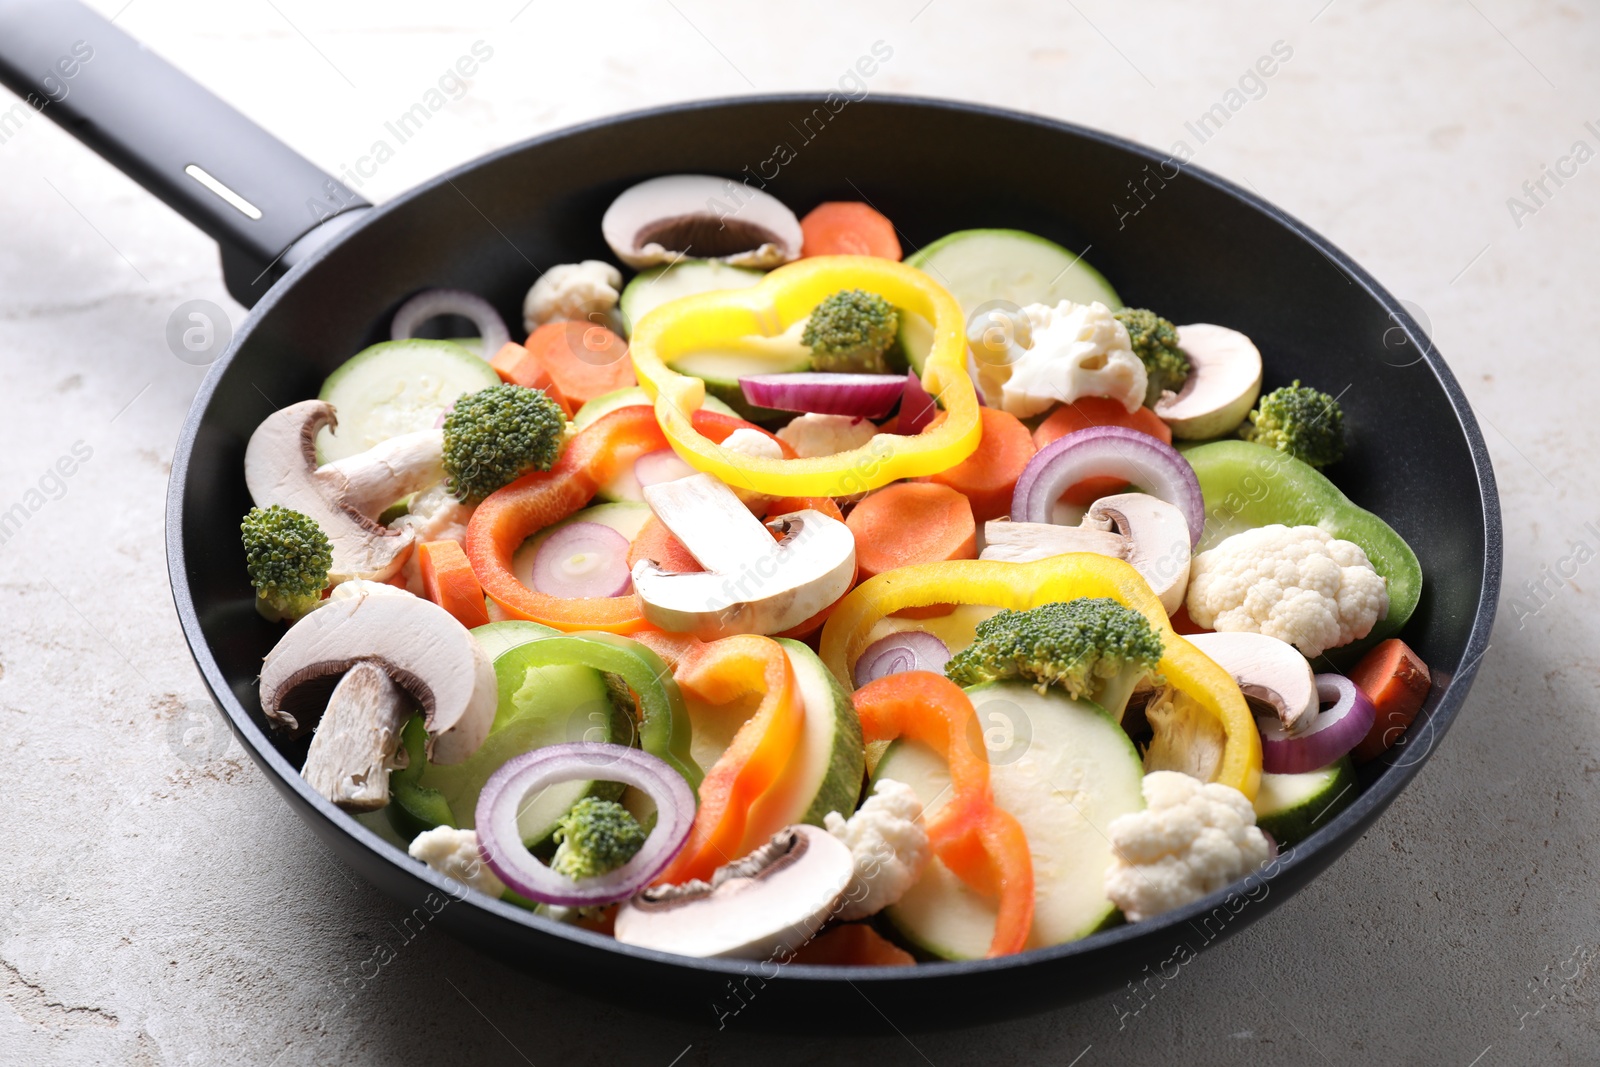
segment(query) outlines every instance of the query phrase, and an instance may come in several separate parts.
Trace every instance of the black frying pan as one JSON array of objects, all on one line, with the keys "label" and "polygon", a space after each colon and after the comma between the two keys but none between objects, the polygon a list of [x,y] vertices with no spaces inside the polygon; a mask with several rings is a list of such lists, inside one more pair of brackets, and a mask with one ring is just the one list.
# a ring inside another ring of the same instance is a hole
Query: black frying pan
[{"label": "black frying pan", "polygon": [[[167,520],[170,577],[179,617],[203,678],[244,745],[296,812],[355,870],[405,906],[433,908],[451,886],[309,790],[296,770],[303,752],[268,733],[254,684],[262,657],[282,631],[255,614],[236,529],[250,503],[241,473],[246,439],[272,407],[315,395],[325,374],[363,346],[381,339],[395,305],[423,287],[454,287],[484,294],[515,324],[522,294],[543,266],[608,255],[598,223],[612,197],[637,180],[660,173],[772,174],[767,189],[801,212],[822,199],[872,199],[915,246],[956,228],[1022,227],[1084,252],[1134,305],[1153,305],[1175,321],[1220,321],[1250,334],[1267,357],[1269,388],[1299,376],[1344,394],[1352,449],[1332,474],[1353,498],[1387,518],[1414,547],[1428,576],[1421,603],[1404,636],[1434,670],[1434,690],[1405,743],[1366,769],[1363,795],[1289,855],[1275,873],[1155,920],[1008,959],[893,969],[834,969],[690,960],[631,948],[476,895],[444,905],[436,920],[461,939],[541,976],[630,1004],[715,1023],[882,1028],[879,1010],[903,1029],[964,1025],[1028,1013],[1181,966],[1190,954],[1254,921],[1310,881],[1358,838],[1410,780],[1459,711],[1488,640],[1502,567],[1498,503],[1486,448],[1459,387],[1421,329],[1393,297],[1329,243],[1262,201],[1195,167],[1175,168],[1141,146],[1047,119],[951,102],[875,96],[838,108],[808,94],[693,103],[606,119],[524,142],[441,176],[379,209],[365,202],[80,4],[0,0],[0,79],[218,240],[229,291],[253,310],[197,395],[174,455]],[[258,213],[255,219],[193,175],[196,166]],[[794,157],[774,168],[776,145]]]}]

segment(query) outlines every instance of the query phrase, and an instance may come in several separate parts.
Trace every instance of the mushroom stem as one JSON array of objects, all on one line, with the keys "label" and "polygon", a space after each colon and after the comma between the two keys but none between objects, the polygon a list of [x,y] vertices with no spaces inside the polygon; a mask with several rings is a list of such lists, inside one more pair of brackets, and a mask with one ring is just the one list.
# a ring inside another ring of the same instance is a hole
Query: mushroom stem
[{"label": "mushroom stem", "polygon": [[404,723],[412,708],[411,700],[383,669],[367,661],[355,664],[337,684],[314,735],[301,774],[312,788],[347,812],[358,813],[382,809],[389,801],[388,770],[394,765]]},{"label": "mushroom stem", "polygon": [[316,478],[328,486],[328,491],[355,510],[374,519],[397,501],[436,484],[444,479],[443,430],[433,429],[399,435],[381,442],[366,451],[319,467]]},{"label": "mushroom stem", "polygon": [[985,545],[981,559],[1011,562],[1030,562],[1069,552],[1086,552],[1124,559],[1126,543],[1123,537],[1109,529],[1110,523],[1094,524],[1086,519],[1086,524],[1074,527],[1044,523],[991,520],[985,524]]}]

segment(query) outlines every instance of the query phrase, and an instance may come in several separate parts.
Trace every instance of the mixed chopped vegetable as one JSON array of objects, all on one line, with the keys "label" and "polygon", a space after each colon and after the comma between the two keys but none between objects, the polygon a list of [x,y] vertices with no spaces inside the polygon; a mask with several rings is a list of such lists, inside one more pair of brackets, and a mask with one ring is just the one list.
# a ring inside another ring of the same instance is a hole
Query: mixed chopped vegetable
[{"label": "mixed chopped vegetable", "polygon": [[[248,444],[244,475],[255,506],[241,522],[245,569],[262,616],[289,625],[260,672],[263,711],[286,736],[312,734],[302,774],[314,790],[408,846],[411,857],[476,892],[664,952],[843,966],[888,966],[1019,953],[1179,910],[1260,871],[1359,796],[1362,765],[1403,742],[1432,687],[1426,664],[1398,637],[1419,600],[1423,573],[1404,540],[1330,481],[1349,445],[1339,398],[1300,381],[1263,393],[1264,357],[1248,336],[1217,324],[1179,324],[1123,301],[1089,265],[1043,237],[1008,229],[959,230],[902,261],[898,230],[868,203],[823,202],[804,217],[748,186],[734,215],[714,210],[733,182],[674,174],[627,189],[606,213],[601,232],[618,260],[547,265],[521,304],[522,341],[481,296],[433,289],[399,303],[388,341],[351,356],[319,394],[268,416]],[[472,322],[477,337],[430,341],[417,335],[436,319]]]}]

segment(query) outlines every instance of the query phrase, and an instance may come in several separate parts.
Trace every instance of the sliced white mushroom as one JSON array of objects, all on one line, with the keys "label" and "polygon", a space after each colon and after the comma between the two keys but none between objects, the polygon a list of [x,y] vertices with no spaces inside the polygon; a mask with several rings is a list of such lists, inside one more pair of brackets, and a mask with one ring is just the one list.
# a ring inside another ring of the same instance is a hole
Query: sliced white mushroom
[{"label": "sliced white mushroom", "polygon": [[401,732],[413,706],[410,698],[378,665],[359,661],[339,680],[317,727],[301,772],[308,785],[346,811],[361,812],[379,810],[389,802],[388,771],[397,764]]},{"label": "sliced white mushroom", "polygon": [[1294,646],[1271,636],[1249,632],[1217,632],[1189,635],[1188,640],[1235,678],[1245,696],[1269,705],[1288,733],[1293,736],[1303,732],[1316,718],[1320,705],[1314,674],[1309,662]]},{"label": "sliced white mushroom", "polygon": [[1262,355],[1246,335],[1229,328],[1210,324],[1191,324],[1177,327],[1179,346],[1191,363],[1191,373],[1179,392],[1164,391],[1153,409],[1170,427],[1175,438],[1201,441],[1233,431],[1244,419],[1259,397],[1262,380]]},{"label": "sliced white mushroom", "polygon": [[[742,633],[775,634],[806,621],[847,592],[856,573],[855,539],[846,525],[813,509],[789,514],[761,523],[726,484],[710,474],[701,473],[643,488],[643,495],[657,517],[683,544],[705,570],[697,573],[666,573],[651,560],[639,560],[631,570],[635,595],[645,619],[669,632],[690,633],[706,640]],[[775,542],[773,531],[785,535]]]},{"label": "sliced white mushroom", "polygon": [[609,206],[601,222],[604,238],[619,258],[636,269],[686,258],[719,260],[737,266],[769,269],[799,257],[803,237],[797,217],[775,197],[741,182],[705,175],[669,175],[648,180],[626,190]]},{"label": "sliced white mushroom", "polygon": [[304,513],[317,522],[331,542],[333,559],[328,581],[333,584],[355,578],[382,580],[398,572],[413,548],[414,535],[409,528],[389,529],[376,520],[389,505],[444,479],[442,430],[417,431],[385,440],[366,451],[318,468],[315,458],[315,439],[321,427],[337,425],[334,408],[321,400],[307,400],[279,410],[266,418],[253,433],[245,454],[245,481],[255,503],[262,508],[276,504]]},{"label": "sliced white mushroom", "polygon": [[1192,556],[1187,521],[1180,509],[1150,494],[1128,493],[1101,498],[1091,506],[1078,527],[991,519],[985,526],[985,545],[980,559],[1016,562],[1028,562],[1068,552],[1088,552],[1125,559],[1146,579],[1170,615],[1182,604],[1189,577]]},{"label": "sliced white mushroom", "polygon": [[344,673],[361,662],[379,666],[422,710],[428,735],[428,760],[440,764],[460,763],[473,753],[487,736],[497,705],[497,687],[490,660],[478,642],[448,612],[429,601],[410,595],[369,594],[358,589],[354,594],[330,600],[293,625],[263,661],[259,697],[267,718],[294,734],[301,734],[323,710],[319,697],[327,688],[306,684]]},{"label": "sliced white mushroom", "polygon": [[648,888],[620,907],[615,920],[615,938],[621,942],[698,958],[767,959],[783,962],[808,941],[831,916],[855,869],[849,847],[825,831],[811,825],[795,825],[778,832],[769,842],[742,859],[717,869],[711,880]]}]

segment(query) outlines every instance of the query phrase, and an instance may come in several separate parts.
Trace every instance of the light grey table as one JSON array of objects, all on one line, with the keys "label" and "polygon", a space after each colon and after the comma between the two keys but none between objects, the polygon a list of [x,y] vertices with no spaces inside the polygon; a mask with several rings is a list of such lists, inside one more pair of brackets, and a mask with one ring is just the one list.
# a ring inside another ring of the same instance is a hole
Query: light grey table
[{"label": "light grey table", "polygon": [[[181,220],[41,118],[0,127],[0,512],[22,501],[30,515],[0,546],[0,788],[6,815],[0,878],[0,1063],[736,1063],[1069,1063],[1500,1064],[1593,1062],[1600,1040],[1594,993],[1600,757],[1595,651],[1600,499],[1584,466],[1600,454],[1594,250],[1600,242],[1600,99],[1594,69],[1599,20],[1579,7],[1478,0],[1284,0],[1217,4],[923,0],[756,6],[706,0],[644,0],[617,12],[538,1],[367,4],[276,0],[261,4],[101,0],[106,13],[328,169],[352,167],[476,40],[494,49],[477,78],[381,165],[364,164],[363,193],[375,201],[480,152],[576,121],[660,101],[831,85],[877,40],[894,50],[869,89],[967,98],[1057,115],[1170,149],[1183,140],[1196,162],[1255,189],[1333,239],[1419,312],[1475,405],[1498,470],[1507,519],[1506,601],[1474,694],[1436,757],[1369,835],[1308,891],[1187,967],[1135,1016],[1114,996],[1005,1026],[906,1039],[893,1030],[848,1045],[670,1024],[588,1002],[499,966],[432,930],[406,940],[397,909],[328,855],[207,711],[169,601],[162,544],[162,501],[177,427],[206,370],[175,359],[164,338],[170,312],[191,298],[227,303],[212,247]],[[1291,53],[1267,80],[1240,79],[1275,43]],[[1200,141],[1197,120],[1220,102],[1229,118]],[[378,972],[341,1002],[330,983]],[[77,450],[70,478],[48,473]]]}]

